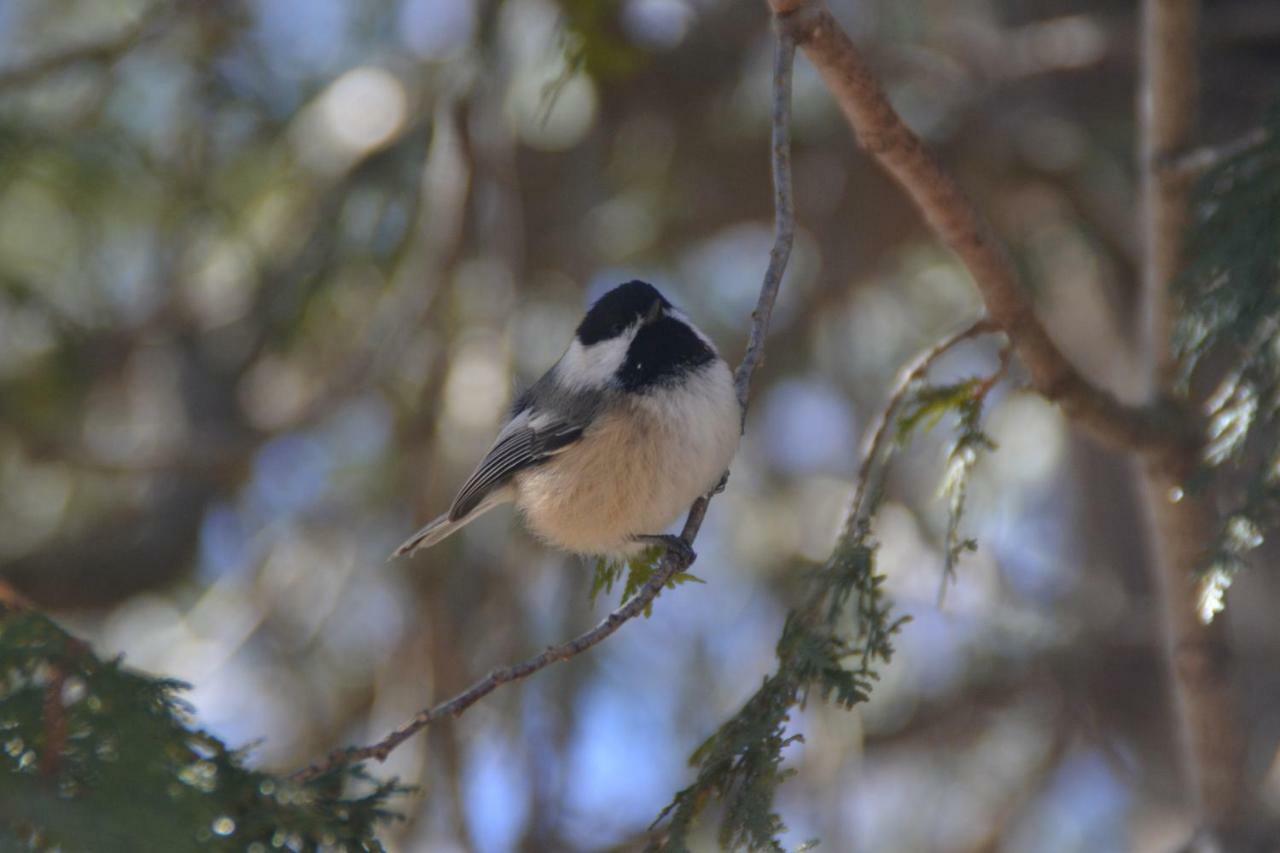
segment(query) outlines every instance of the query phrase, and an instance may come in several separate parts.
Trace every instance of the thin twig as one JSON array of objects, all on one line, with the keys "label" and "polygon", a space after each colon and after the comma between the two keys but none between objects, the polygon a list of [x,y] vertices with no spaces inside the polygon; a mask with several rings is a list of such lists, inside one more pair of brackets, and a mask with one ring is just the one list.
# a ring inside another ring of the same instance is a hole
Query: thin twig
[{"label": "thin twig", "polygon": [[[674,576],[688,569],[696,557],[691,549],[687,554],[668,549],[651,577],[638,592],[589,631],[515,665],[497,669],[456,696],[424,710],[380,740],[366,746],[334,750],[326,758],[293,774],[296,781],[308,781],[350,763],[371,759],[384,761],[395,748],[424,728],[444,718],[456,718],[481,699],[507,683],[522,680],[554,663],[568,660],[603,641],[631,619],[644,612]],[[735,373],[735,388],[744,412],[754,371],[762,360],[764,339],[791,248],[794,223],[791,190],[789,139],[791,73],[795,45],[788,36],[780,33],[775,53],[772,125],[772,165],[776,205],[775,242],[756,308],[753,315],[747,352]],[[691,547],[700,529],[712,495],[699,497],[691,508],[680,537]]]},{"label": "thin twig", "polygon": [[[323,760],[294,774],[294,780],[305,781],[347,764],[373,758],[383,762],[395,748],[422,729],[442,719],[459,716],[478,701],[504,684],[523,679],[557,662],[565,661],[596,645],[614,633],[624,623],[642,613],[674,576],[691,566],[693,555],[669,550],[664,555],[656,571],[638,592],[589,631],[517,664],[497,669],[456,696],[420,712],[407,722],[377,742],[363,747],[350,747],[333,751]],[[682,540],[691,545],[700,529],[710,498],[701,496],[693,504],[681,534]]]},{"label": "thin twig", "polygon": [[794,214],[791,183],[790,144],[791,81],[795,44],[789,35],[780,31],[775,48],[773,79],[771,153],[775,214],[775,239],[755,310],[747,349],[735,375],[735,387],[745,422],[750,383],[754,372],[763,359],[763,348],[774,304],[791,251],[794,234]]},{"label": "thin twig", "polygon": [[881,411],[875,426],[868,434],[858,472],[856,489],[845,523],[846,530],[854,530],[868,514],[869,496],[875,494],[876,468],[878,460],[884,458],[897,413],[915,384],[923,378],[938,359],[961,342],[980,336],[1000,332],[999,328],[990,318],[982,318],[966,328],[943,339],[919,354],[902,368],[888,402]]},{"label": "thin twig", "polygon": [[1227,161],[1234,158],[1267,141],[1269,137],[1268,129],[1259,127],[1225,143],[1197,148],[1169,158],[1158,164],[1159,170],[1172,179],[1185,180],[1194,180]]},{"label": "thin twig", "polygon": [[141,14],[136,21],[115,34],[102,40],[77,45],[47,54],[23,64],[0,69],[0,91],[34,82],[43,77],[83,63],[101,63],[115,61],[141,44],[163,33],[176,19],[172,2],[164,2]]}]

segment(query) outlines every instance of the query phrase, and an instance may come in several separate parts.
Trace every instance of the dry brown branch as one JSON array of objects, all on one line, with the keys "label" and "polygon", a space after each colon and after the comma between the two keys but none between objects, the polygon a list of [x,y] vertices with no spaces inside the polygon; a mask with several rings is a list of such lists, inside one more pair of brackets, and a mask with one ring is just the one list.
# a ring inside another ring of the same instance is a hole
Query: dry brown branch
[{"label": "dry brown branch", "polygon": [[819,0],[769,0],[782,29],[791,34],[819,72],[867,152],[900,183],[939,238],[956,253],[973,278],[992,321],[1007,334],[1038,392],[1059,404],[1068,417],[1098,439],[1118,448],[1163,454],[1180,450],[1193,441],[1187,420],[1168,404],[1129,405],[1086,380],[1061,352],[1037,318],[1027,292],[1003,248],[953,178],[940,165],[918,137],[898,116],[854,44]]},{"label": "dry brown branch", "polygon": [[[523,679],[557,662],[568,660],[603,641],[631,619],[644,612],[673,577],[689,568],[695,558],[691,549],[686,553],[668,550],[652,575],[638,592],[589,631],[515,665],[497,669],[461,693],[420,713],[374,744],[335,750],[322,760],[294,774],[295,779],[306,781],[350,763],[370,759],[384,760],[397,746],[434,722],[459,715],[502,685]],[[794,224],[790,169],[790,95],[794,45],[786,35],[780,32],[775,52],[772,121],[772,170],[775,193],[775,241],[752,320],[746,354],[735,372],[735,388],[745,413],[752,376],[763,359],[763,348],[771,315],[791,249]],[[679,538],[691,547],[701,527],[711,495],[698,498],[692,506]]]},{"label": "dry brown branch", "polygon": [[[1204,626],[1197,613],[1195,575],[1217,528],[1216,514],[1207,494],[1183,494],[1183,479],[1196,458],[1190,454],[1150,461],[1141,474],[1153,551],[1150,570],[1160,605],[1166,661],[1170,671],[1185,784],[1199,824],[1211,833],[1231,829],[1249,809],[1244,787],[1242,735],[1232,695],[1229,652],[1223,618]],[[1140,89],[1140,162],[1143,222],[1143,330],[1149,393],[1153,398],[1168,393],[1176,367],[1170,341],[1174,315],[1169,289],[1181,266],[1189,212],[1188,175],[1161,167],[1172,152],[1184,151],[1194,132],[1198,94],[1197,41],[1199,6],[1197,0],[1144,0],[1142,7],[1143,56]]]}]

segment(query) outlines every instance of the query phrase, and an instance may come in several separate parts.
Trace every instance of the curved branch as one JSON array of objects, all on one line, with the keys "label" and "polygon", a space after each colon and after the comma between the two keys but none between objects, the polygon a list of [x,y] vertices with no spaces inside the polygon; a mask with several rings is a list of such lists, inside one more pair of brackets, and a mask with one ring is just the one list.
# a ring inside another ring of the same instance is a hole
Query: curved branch
[{"label": "curved branch", "polygon": [[[293,774],[300,781],[312,779],[353,762],[371,759],[384,761],[395,748],[421,730],[442,719],[456,717],[502,685],[526,678],[554,663],[570,659],[603,641],[628,621],[644,612],[674,576],[688,569],[696,558],[691,548],[685,553],[669,549],[645,585],[632,597],[589,631],[517,664],[495,670],[458,695],[422,711],[376,743],[334,750],[324,759]],[[780,33],[775,53],[772,122],[772,170],[775,194],[775,241],[752,320],[747,350],[735,373],[735,389],[745,415],[752,376],[763,359],[763,347],[773,309],[791,249],[794,225],[791,185],[789,136],[791,75],[795,45],[786,34]],[[700,529],[712,494],[698,498],[691,507],[680,538],[691,547]]]},{"label": "curved branch", "polygon": [[819,0],[769,0],[780,28],[790,34],[816,67],[867,152],[903,187],[938,237],[958,256],[973,278],[992,321],[1007,334],[1038,392],[1060,405],[1067,416],[1099,440],[1124,449],[1156,453],[1181,451],[1196,442],[1188,418],[1164,403],[1142,406],[1125,404],[1109,392],[1088,382],[1061,352],[1035,314],[1028,294],[1005,251],[954,179],[941,166],[919,138],[898,115],[852,41]]},{"label": "curved branch", "polygon": [[795,44],[790,35],[779,30],[774,60],[771,123],[771,157],[775,215],[775,240],[770,252],[770,260],[752,318],[752,325],[747,349],[734,377],[736,393],[745,419],[752,376],[763,359],[763,345],[770,323],[772,311],[792,247],[794,235],[794,211],[791,183],[790,144],[791,83]]}]

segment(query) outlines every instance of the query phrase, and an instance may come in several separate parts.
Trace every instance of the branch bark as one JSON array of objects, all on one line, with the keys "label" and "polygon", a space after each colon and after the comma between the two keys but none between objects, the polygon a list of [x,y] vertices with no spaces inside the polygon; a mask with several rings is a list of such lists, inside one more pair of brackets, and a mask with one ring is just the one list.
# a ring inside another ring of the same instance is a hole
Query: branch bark
[{"label": "branch bark", "polygon": [[1161,454],[1181,450],[1196,440],[1188,418],[1163,400],[1149,405],[1129,405],[1086,380],[1062,353],[1037,318],[1027,292],[1005,251],[953,178],[941,166],[916,135],[896,113],[859,51],[820,0],[769,0],[781,28],[792,36],[819,72],[867,152],[904,188],[930,227],[967,267],[994,323],[1007,334],[1039,393],[1060,405],[1067,416],[1094,437],[1116,448]]},{"label": "branch bark", "polygon": [[[1199,620],[1195,576],[1217,529],[1217,518],[1207,494],[1183,494],[1184,478],[1197,461],[1195,453],[1149,460],[1141,473],[1153,553],[1150,568],[1161,611],[1165,655],[1173,687],[1185,783],[1200,826],[1216,833],[1230,833],[1247,811],[1243,769],[1243,744],[1231,690],[1230,657],[1224,617],[1207,626]],[[1176,366],[1170,340],[1174,318],[1169,288],[1183,262],[1184,238],[1189,222],[1189,189],[1191,174],[1163,167],[1173,153],[1185,150],[1194,132],[1198,94],[1197,35],[1199,0],[1142,0],[1142,63],[1139,96],[1140,129],[1139,152],[1143,240],[1143,346],[1149,393],[1154,399],[1170,392]]]},{"label": "branch bark", "polygon": [[[298,781],[309,780],[351,763],[371,759],[384,761],[395,748],[423,729],[440,720],[459,715],[504,684],[521,680],[557,662],[569,660],[610,637],[626,622],[644,612],[673,577],[689,568],[696,557],[691,548],[685,553],[668,549],[654,573],[638,592],[589,631],[515,665],[497,669],[456,696],[424,710],[380,740],[367,746],[349,747],[333,751],[322,760],[293,774]],[[785,33],[780,32],[775,51],[773,82],[772,139],[772,168],[775,208],[775,239],[751,324],[747,349],[735,373],[735,388],[745,416],[753,373],[763,361],[763,349],[773,308],[791,251],[794,227],[790,161],[790,91],[795,45]],[[679,538],[691,547],[703,522],[712,494],[695,500]]]}]

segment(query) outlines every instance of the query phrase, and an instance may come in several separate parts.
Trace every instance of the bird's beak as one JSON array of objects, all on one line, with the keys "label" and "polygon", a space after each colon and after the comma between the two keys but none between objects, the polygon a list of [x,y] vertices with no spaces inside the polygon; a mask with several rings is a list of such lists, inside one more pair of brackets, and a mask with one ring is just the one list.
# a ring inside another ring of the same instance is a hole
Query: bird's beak
[{"label": "bird's beak", "polygon": [[648,311],[645,317],[645,324],[651,323],[661,317],[663,312],[663,304],[659,301],[654,301]]}]

